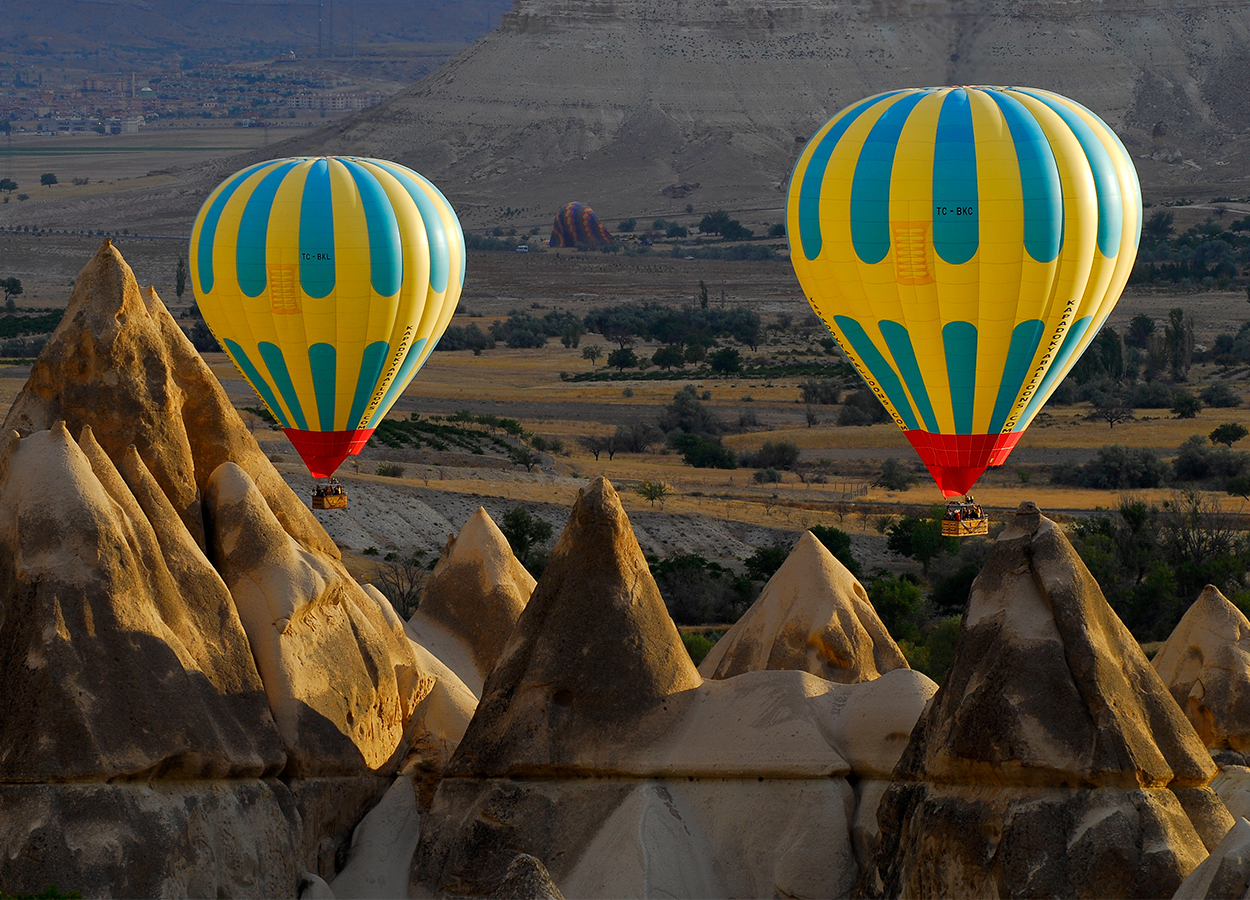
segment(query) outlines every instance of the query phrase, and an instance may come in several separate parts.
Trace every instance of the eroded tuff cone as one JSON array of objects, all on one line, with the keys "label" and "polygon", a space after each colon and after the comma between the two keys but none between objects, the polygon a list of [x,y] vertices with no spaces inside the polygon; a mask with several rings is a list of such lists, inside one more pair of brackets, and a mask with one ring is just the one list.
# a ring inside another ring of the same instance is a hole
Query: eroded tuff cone
[{"label": "eroded tuff cone", "polygon": [[502,882],[492,895],[492,900],[564,900],[563,896],[551,878],[542,861],[531,855],[522,853],[517,855],[509,865]]},{"label": "eroded tuff cone", "polygon": [[[506,538],[483,508],[479,507],[456,536],[450,538],[437,566],[425,586],[420,604],[409,623],[415,639],[454,669],[468,687],[479,695],[486,677],[493,668],[534,589],[535,580],[514,555]],[[459,671],[464,665],[456,666],[453,662],[467,654],[473,671]],[[456,647],[444,646],[454,641]]]},{"label": "eroded tuff cone", "polygon": [[1231,816],[1207,785],[1216,770],[1205,748],[1059,528],[1026,503],[1001,536],[973,588],[953,664],[945,682],[918,723],[894,775],[901,781],[887,791],[880,809],[881,836],[875,868],[861,885],[870,893],[887,896],[1168,896],[1232,826]]},{"label": "eroded tuff cone", "polygon": [[838,559],[810,532],[805,532],[790,555],[766,585],[755,603],[712,649],[698,669],[705,678],[727,678],[748,671],[767,669],[799,669],[842,684],[871,680],[895,668],[908,668],[907,662],[874,610],[863,587]]},{"label": "eroded tuff cone", "polygon": [[53,781],[139,777],[223,778],[277,774],[286,760],[243,629],[224,584],[189,552],[170,569],[162,553],[162,541],[195,544],[172,511],[157,532],[90,430],[85,428],[80,449],[61,422],[53,427],[22,440],[10,432],[0,466],[0,685],[0,781]]},{"label": "eroded tuff cone", "polygon": [[393,766],[402,752],[406,726],[417,704],[431,691],[433,679],[421,672],[411,647],[398,626],[393,628],[377,605],[337,562],[303,548],[284,531],[249,476],[237,464],[225,463],[209,479],[205,502],[210,552],[238,607],[278,727],[289,754],[287,774],[294,776],[360,774]]},{"label": "eroded tuff cone", "polygon": [[647,717],[673,694],[700,686],[701,681],[668,614],[614,488],[601,477],[581,493],[540,581],[486,683],[478,709],[449,767],[448,774],[504,776],[582,768],[606,768],[611,755],[655,739],[655,735],[639,733],[640,726],[663,728],[662,719]]},{"label": "eroded tuff cone", "polygon": [[1173,900],[1225,900],[1229,898],[1244,898],[1250,894],[1250,821],[1239,817],[1235,824],[1218,846],[1212,850],[1210,856],[1191,872],[1173,896]]},{"label": "eroded tuff cone", "polygon": [[1206,746],[1211,749],[1231,749],[1241,752],[1250,750],[1250,620],[1213,585],[1208,585],[1183,617],[1154,658],[1153,665],[1179,705],[1183,709]]},{"label": "eroded tuff cone", "polygon": [[285,484],[236,413],[219,383],[169,314],[153,289],[141,293],[131,269],[107,239],[79,275],[65,316],[33,366],[29,380],[13,404],[3,426],[25,435],[50,428],[55,421],[64,420],[73,435],[89,424],[99,444],[117,465],[131,444],[198,544],[204,547],[204,527],[199,501],[209,476],[222,462],[233,461],[250,474],[284,529],[303,544],[338,559],[339,551],[308,509]]}]

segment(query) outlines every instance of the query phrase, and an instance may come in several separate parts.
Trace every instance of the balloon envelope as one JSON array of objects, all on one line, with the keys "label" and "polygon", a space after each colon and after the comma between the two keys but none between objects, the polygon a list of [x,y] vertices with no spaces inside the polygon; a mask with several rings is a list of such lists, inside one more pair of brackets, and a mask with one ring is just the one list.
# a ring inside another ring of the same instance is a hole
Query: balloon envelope
[{"label": "balloon envelope", "polygon": [[283,428],[314,476],[328,478],[347,455],[357,454],[432,351],[445,330],[458,301],[464,277],[465,249],[463,234],[453,209],[437,188],[417,173],[392,162],[352,157],[303,157],[267,161],[235,173],[210,195],[197,216],[191,238],[190,267],[198,308],[222,347]]},{"label": "balloon envelope", "polygon": [[988,466],[1001,465],[1041,407],[1101,328],[1130,275],[1141,231],[1141,189],[1131,160],[1117,136],[1091,111],[1058,94],[1029,88],[959,87],[899,90],[870,97],[843,110],[816,133],[803,150],[789,184],[787,230],[793,267],[815,313],[908,438],[947,497],[966,492]]}]

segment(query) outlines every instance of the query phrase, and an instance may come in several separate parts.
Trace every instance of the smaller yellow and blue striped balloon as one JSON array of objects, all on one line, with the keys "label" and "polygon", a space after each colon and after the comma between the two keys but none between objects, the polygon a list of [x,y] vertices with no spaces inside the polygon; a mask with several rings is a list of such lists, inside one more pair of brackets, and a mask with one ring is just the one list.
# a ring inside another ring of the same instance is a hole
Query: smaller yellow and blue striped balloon
[{"label": "smaller yellow and blue striped balloon", "polygon": [[202,315],[230,358],[266,404],[316,476],[329,476],[346,456],[358,452],[431,353],[451,319],[463,285],[466,255],[463,233],[453,209],[439,190],[418,173],[390,161],[351,157],[302,157],[267,161],[235,173],[210,194],[194,222],[190,251],[192,283]]},{"label": "smaller yellow and blue striped balloon", "polygon": [[788,189],[787,222],[792,264],[814,310],[914,446],[945,494],[965,493],[988,465],[1001,465],[1042,405],[1099,331],[1131,273],[1141,229],[1141,191],[1131,159],[1112,130],[1085,107],[1052,92],[1018,87],[949,87],[893,91],[868,98],[843,110],[816,133],[799,158]]}]

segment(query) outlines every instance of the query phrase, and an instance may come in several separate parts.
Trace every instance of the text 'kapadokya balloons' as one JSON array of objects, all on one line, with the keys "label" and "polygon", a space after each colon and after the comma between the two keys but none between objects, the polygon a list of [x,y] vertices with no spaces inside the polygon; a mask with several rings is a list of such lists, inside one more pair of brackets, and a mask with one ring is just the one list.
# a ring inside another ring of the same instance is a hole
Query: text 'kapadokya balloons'
[{"label": "text 'kapadokya balloons'", "polygon": [[811,138],[795,167],[788,193],[787,228],[793,266],[813,309],[910,441],[947,497],[966,492],[988,466],[1001,465],[1051,393],[1092,341],[1119,297],[1135,259],[1141,228],[1141,190],[1131,159],[1118,138],[1098,116],[1071,100],[1044,90],[1012,87],[953,87],[894,91],[867,98],[841,111]]},{"label": "text 'kapadokya balloons'", "polygon": [[465,242],[457,217],[442,193],[418,173],[390,161],[352,157],[303,157],[266,161],[228,177],[208,198],[195,220],[190,249],[191,280],[201,314],[231,359],[273,414],[315,477],[329,477],[347,456],[357,454],[432,351],[455,311],[464,279]]}]

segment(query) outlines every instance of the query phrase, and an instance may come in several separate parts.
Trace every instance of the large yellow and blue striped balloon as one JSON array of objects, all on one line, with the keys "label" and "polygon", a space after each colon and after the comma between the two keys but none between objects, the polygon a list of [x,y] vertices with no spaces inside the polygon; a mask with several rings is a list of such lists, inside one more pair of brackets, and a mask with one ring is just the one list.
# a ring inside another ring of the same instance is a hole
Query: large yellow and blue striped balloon
[{"label": "large yellow and blue striped balloon", "polygon": [[956,87],[904,90],[875,95],[845,109],[821,128],[803,150],[790,182],[786,217],[792,264],[813,309],[914,446],[945,495],[965,493],[989,465],[1001,465],[1045,401],[1096,335],[1116,302],[1132,269],[1141,230],[1141,190],[1131,159],[1116,135],[1091,111],[1055,93],[1027,88]]},{"label": "large yellow and blue striped balloon", "polygon": [[328,477],[346,456],[357,453],[426,360],[451,319],[462,288],[465,263],[465,239],[453,209],[438,189],[419,174],[393,162],[353,157],[306,157],[271,160],[245,169],[225,180],[207,199],[195,220],[190,249],[192,283],[201,314],[232,360],[282,426],[315,477]]}]

